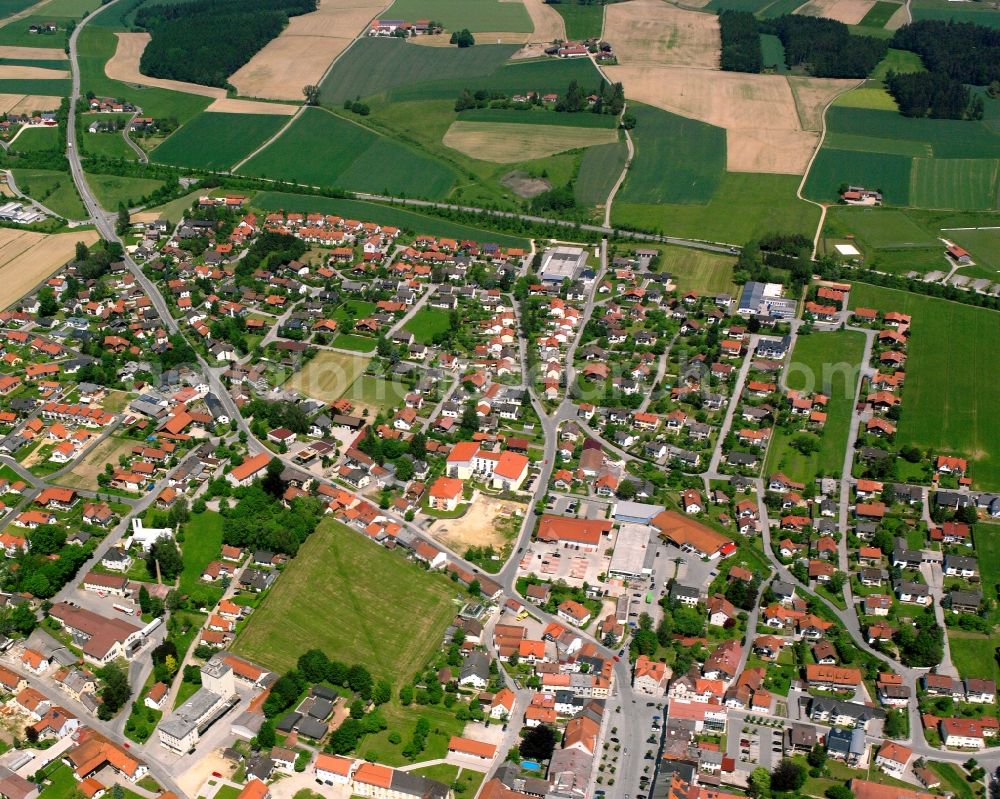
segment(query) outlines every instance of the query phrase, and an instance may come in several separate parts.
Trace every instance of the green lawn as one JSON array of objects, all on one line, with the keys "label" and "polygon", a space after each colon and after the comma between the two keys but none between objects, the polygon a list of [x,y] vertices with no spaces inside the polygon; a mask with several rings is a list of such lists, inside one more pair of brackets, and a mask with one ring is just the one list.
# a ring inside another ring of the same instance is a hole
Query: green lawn
[{"label": "green lawn", "polygon": [[407,384],[368,375],[360,375],[344,393],[343,397],[355,403],[371,408],[390,412],[401,406],[408,391]]},{"label": "green lawn", "polygon": [[13,172],[17,186],[21,191],[42,203],[56,213],[68,219],[81,219],[86,217],[86,211],[68,172],[45,170],[13,168]]},{"label": "green lawn", "polygon": [[455,181],[456,175],[449,166],[384,136],[377,135],[367,128],[321,109],[309,108],[291,124],[279,138],[241,167],[240,173],[272,178],[280,178],[318,186],[438,199],[445,197]]},{"label": "green lawn", "polygon": [[864,350],[864,335],[856,332],[839,331],[827,333],[815,333],[798,337],[790,362],[786,370],[787,383],[790,388],[811,393],[824,393],[830,398],[826,410],[828,418],[820,438],[819,450],[806,456],[790,446],[795,434],[777,430],[768,453],[768,472],[781,470],[792,479],[809,484],[820,474],[840,476],[850,433],[850,424],[859,370]]},{"label": "green lawn", "polygon": [[988,636],[951,628],[948,633],[949,647],[952,661],[961,677],[995,680],[1000,680],[1000,668],[997,663],[996,652],[1000,642],[1000,636]]},{"label": "green lawn", "polygon": [[572,2],[562,2],[551,5],[564,19],[568,40],[581,40],[600,37],[603,29],[604,13],[604,5],[595,3],[587,4]]},{"label": "green lawn", "polygon": [[89,185],[104,208],[112,210],[116,209],[120,203],[124,203],[128,208],[141,204],[143,198],[162,186],[163,182],[159,180],[108,175],[94,175],[88,173],[87,177]]},{"label": "green lawn", "polygon": [[342,333],[337,335],[331,344],[331,346],[341,349],[364,353],[371,353],[375,348],[377,343],[374,338],[350,334]]},{"label": "green lawn", "polygon": [[54,769],[48,776],[50,782],[40,791],[38,799],[70,799],[76,792],[78,784],[70,767],[64,764]]},{"label": "green lawn", "polygon": [[388,19],[431,19],[442,24],[446,30],[453,31],[467,28],[473,32],[499,32],[530,33],[533,29],[530,17],[522,2],[509,3],[498,0],[396,0],[382,16]]},{"label": "green lawn", "polygon": [[574,193],[578,202],[586,206],[595,206],[605,203],[609,194],[626,163],[627,149],[624,140],[614,143],[587,148],[581,161],[577,178],[574,184]]},{"label": "green lawn", "polygon": [[253,206],[266,211],[283,209],[287,212],[318,212],[326,214],[336,214],[365,221],[377,222],[382,225],[395,225],[408,234],[422,234],[474,240],[480,242],[495,242],[507,247],[528,247],[528,241],[523,238],[432,217],[398,207],[362,201],[328,198],[277,192],[263,192],[254,197]]},{"label": "green lawn", "polygon": [[852,307],[874,307],[885,311],[894,310],[912,315],[911,335],[907,350],[907,381],[903,391],[902,413],[896,443],[932,448],[936,452],[958,453],[970,459],[976,488],[1000,489],[1000,420],[994,412],[996,401],[991,381],[983,378],[995,358],[994,343],[1000,339],[1000,313],[935,298],[857,283],[851,293]]},{"label": "green lawn", "polygon": [[185,539],[182,545],[184,569],[180,577],[180,591],[198,600],[203,600],[206,607],[214,604],[221,595],[222,588],[214,584],[201,582],[200,578],[207,564],[219,558],[221,550],[223,518],[217,513],[208,511],[202,514],[193,514],[189,522],[183,527]]},{"label": "green lawn", "polygon": [[234,651],[282,673],[292,667],[301,653],[314,646],[345,662],[365,664],[377,678],[385,678],[398,684],[424,666],[432,653],[439,647],[442,634],[458,608],[452,601],[459,592],[445,577],[430,574],[334,520],[325,519],[302,547],[235,641]]},{"label": "green lawn", "polygon": [[406,322],[403,329],[413,333],[416,343],[429,344],[435,336],[447,330],[450,326],[450,313],[445,310],[424,307]]},{"label": "green lawn", "polygon": [[[776,231],[813,236],[819,219],[819,208],[797,199],[795,195],[800,177],[789,175],[738,173],[726,173],[714,195],[706,204],[639,204],[627,202],[620,192],[613,206],[612,220],[615,225],[635,226],[645,230],[659,231],[665,234],[741,244],[753,237]],[[632,171],[637,168],[634,161]]]},{"label": "green lawn", "polygon": [[289,121],[288,117],[276,115],[213,113],[205,112],[195,117],[170,136],[151,153],[151,160],[166,164],[216,170],[227,170],[252,152],[276,133]]}]

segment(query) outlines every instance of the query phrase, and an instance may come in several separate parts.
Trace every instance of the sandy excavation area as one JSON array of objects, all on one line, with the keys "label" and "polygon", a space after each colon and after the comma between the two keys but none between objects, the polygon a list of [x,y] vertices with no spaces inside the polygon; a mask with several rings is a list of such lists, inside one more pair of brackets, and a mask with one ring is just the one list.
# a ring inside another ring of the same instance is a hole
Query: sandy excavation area
[{"label": "sandy excavation area", "polygon": [[70,77],[68,70],[59,70],[39,67],[8,65],[0,65],[0,80],[31,80],[64,79]]},{"label": "sandy excavation area", "polygon": [[274,99],[303,100],[302,88],[306,85],[319,83],[331,64],[387,5],[383,2],[374,3],[361,0],[323,0],[315,12],[291,18],[287,27],[244,65],[231,76],[230,81],[241,95]]},{"label": "sandy excavation area", "polygon": [[98,235],[94,230],[55,234],[48,234],[12,229],[0,229],[0,308],[6,309],[55,272],[74,256],[76,242],[82,241],[89,245],[97,241]]},{"label": "sandy excavation area", "polygon": [[61,48],[48,48],[0,45],[0,58],[28,60],[43,60],[47,61],[62,60],[68,60],[68,56]]},{"label": "sandy excavation area", "polygon": [[210,112],[290,116],[298,110],[299,106],[280,103],[246,100],[231,98],[222,98],[214,101],[207,107],[206,111]]},{"label": "sandy excavation area", "polygon": [[433,537],[457,553],[463,553],[470,547],[479,547],[492,546],[498,553],[502,552],[509,539],[498,526],[499,522],[509,518],[514,514],[523,514],[525,506],[519,503],[499,500],[480,493],[462,518],[434,521],[429,531]]},{"label": "sandy excavation area", "polygon": [[715,15],[682,9],[659,0],[631,0],[627,2],[611,4],[606,7],[603,37],[613,44],[619,64],[627,66],[678,66],[714,69],[719,68],[720,38],[718,22]]},{"label": "sandy excavation area", "polygon": [[0,94],[0,113],[29,114],[34,111],[51,111],[59,109],[61,98],[57,96],[41,95],[7,94]]},{"label": "sandy excavation area", "polygon": [[811,16],[820,16],[832,19],[851,25],[857,25],[875,4],[875,0],[810,0],[805,5],[797,9],[796,13]]},{"label": "sandy excavation area", "polygon": [[151,37],[148,33],[117,32],[118,44],[115,54],[106,64],[105,71],[107,77],[127,83],[150,86],[216,98],[226,98],[225,89],[178,81],[151,77],[140,74],[139,69],[140,58]]},{"label": "sandy excavation area", "polygon": [[735,172],[758,172],[802,175],[817,144],[820,114],[828,100],[854,82],[809,80],[818,85],[802,89],[802,110],[786,77],[778,75],[756,75],[674,67],[634,67],[619,66],[607,68],[609,79],[623,82],[628,97],[656,107],[725,128],[727,132],[727,170]]}]

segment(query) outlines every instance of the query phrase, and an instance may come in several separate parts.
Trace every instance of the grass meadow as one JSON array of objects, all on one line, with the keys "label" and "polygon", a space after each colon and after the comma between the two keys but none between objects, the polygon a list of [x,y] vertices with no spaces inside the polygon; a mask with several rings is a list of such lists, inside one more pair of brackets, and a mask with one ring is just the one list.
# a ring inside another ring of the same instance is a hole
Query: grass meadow
[{"label": "grass meadow", "polygon": [[416,344],[428,344],[439,334],[447,330],[450,326],[450,313],[444,309],[422,308],[404,324],[404,329],[413,334]]},{"label": "grass meadow", "polygon": [[204,599],[208,607],[214,606],[222,594],[222,587],[200,581],[201,575],[208,564],[219,557],[222,543],[223,517],[217,513],[209,511],[201,514],[193,514],[184,527],[185,540],[182,544],[182,551],[184,568],[180,576],[180,592],[196,599]]},{"label": "grass meadow", "polygon": [[60,142],[59,131],[57,127],[44,128],[36,127],[27,127],[20,132],[10,148],[10,152],[34,152],[60,149]]},{"label": "grass meadow", "polygon": [[553,9],[557,11],[564,20],[567,38],[576,41],[600,37],[603,29],[604,11],[604,5],[595,3],[585,4],[577,2],[561,2],[552,5]]},{"label": "grass meadow", "polygon": [[913,316],[906,368],[907,378],[897,436],[897,444],[929,448],[935,452],[959,454],[971,460],[973,480],[977,488],[1000,489],[1000,419],[995,412],[995,393],[990,376],[995,358],[995,343],[1000,340],[1000,313],[927,296],[855,283],[850,296],[852,307],[873,307],[885,311],[895,310]]},{"label": "grass meadow", "polygon": [[321,109],[309,108],[288,127],[281,136],[240,168],[242,174],[296,181],[304,184],[376,193],[387,192],[391,194],[438,199],[445,198],[455,181],[457,175],[449,166],[358,124]]},{"label": "grass meadow", "polygon": [[176,166],[185,166],[215,170],[227,170],[252,152],[276,133],[288,122],[288,117],[263,114],[238,114],[205,112],[195,117],[169,137],[152,152],[150,160]]},{"label": "grass meadow", "polygon": [[391,413],[402,405],[409,390],[406,384],[393,380],[362,374],[351,385],[342,396],[358,406],[364,406],[370,409],[370,414],[373,418],[379,412]]},{"label": "grass meadow", "polygon": [[847,445],[851,435],[850,424],[859,371],[864,351],[864,334],[856,332],[839,331],[828,333],[815,333],[798,337],[786,372],[788,388],[824,393],[829,397],[827,422],[820,436],[820,448],[810,455],[804,455],[791,447],[791,439],[795,437],[777,428],[768,453],[767,472],[782,471],[792,479],[809,484],[819,475],[839,475],[842,469]]},{"label": "grass meadow", "polygon": [[706,204],[640,204],[628,202],[620,192],[614,204],[612,218],[615,225],[635,226],[645,230],[661,231],[667,234],[740,244],[755,236],[777,231],[813,236],[819,220],[819,208],[796,199],[796,191],[800,178],[793,175],[726,173],[714,195]]},{"label": "grass meadow", "polygon": [[141,198],[156,190],[163,185],[163,181],[152,179],[116,176],[110,175],[96,175],[88,173],[88,182],[103,207],[114,210],[121,203],[130,208],[139,204]]},{"label": "grass meadow", "polygon": [[653,245],[662,252],[661,263],[662,269],[672,275],[674,281],[681,292],[694,291],[702,295],[711,295],[725,293],[735,296],[738,290],[733,278],[735,259],[725,255],[688,248],[674,247],[667,245]]},{"label": "grass meadow", "polygon": [[14,168],[12,171],[17,185],[20,190],[43,204],[57,214],[67,219],[81,219],[87,216],[83,204],[68,172],[48,170]]},{"label": "grass meadow", "polygon": [[457,589],[442,576],[430,574],[404,559],[399,553],[388,551],[332,519],[324,519],[302,547],[236,639],[233,650],[282,674],[294,666],[299,655],[313,647],[348,663],[365,665],[376,678],[385,678],[398,684],[422,668],[441,642],[441,637],[457,609],[452,601]]},{"label": "grass meadow", "polygon": [[323,402],[330,403],[338,399],[365,369],[368,363],[368,358],[323,350],[310,360],[301,371],[295,373],[286,383],[286,387],[299,391],[308,396]]},{"label": "grass meadow", "polygon": [[524,238],[495,232],[422,214],[399,207],[355,200],[329,198],[278,192],[263,192],[254,197],[253,206],[266,211],[284,210],[288,212],[317,212],[376,222],[383,225],[394,225],[410,233],[442,236],[486,242],[495,242],[506,247],[528,247],[528,241]]},{"label": "grass meadow", "polygon": [[375,37],[361,39],[352,46],[346,57],[338,59],[320,86],[323,103],[340,104],[345,100],[376,95],[399,86],[454,79],[470,80],[494,74],[516,49],[517,45],[501,45],[479,44],[470,48],[442,48],[410,45],[401,40]]}]

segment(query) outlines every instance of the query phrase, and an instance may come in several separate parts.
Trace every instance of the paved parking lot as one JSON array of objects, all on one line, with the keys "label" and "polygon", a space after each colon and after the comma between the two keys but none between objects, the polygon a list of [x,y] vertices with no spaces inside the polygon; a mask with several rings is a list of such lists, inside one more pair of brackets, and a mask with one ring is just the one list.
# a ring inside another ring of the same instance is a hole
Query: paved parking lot
[{"label": "paved parking lot", "polygon": [[570,545],[546,544],[535,541],[528,548],[522,557],[519,567],[521,571],[532,573],[548,581],[564,580],[570,586],[580,586],[585,582],[591,585],[599,584],[598,576],[607,572],[611,560],[601,552],[587,552]]}]

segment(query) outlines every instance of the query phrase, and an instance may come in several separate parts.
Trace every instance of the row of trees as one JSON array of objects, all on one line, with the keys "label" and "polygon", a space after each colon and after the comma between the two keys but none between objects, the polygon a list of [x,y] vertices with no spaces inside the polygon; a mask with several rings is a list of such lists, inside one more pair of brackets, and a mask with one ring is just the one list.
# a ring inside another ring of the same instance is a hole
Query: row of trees
[{"label": "row of trees", "polygon": [[195,2],[167,5],[161,4],[141,7],[136,14],[136,25],[148,30],[152,37],[140,60],[140,69],[145,74],[157,77],[187,81],[212,86],[227,87],[229,76],[249,61],[252,56],[278,35],[286,25],[289,17],[316,10],[316,0],[282,0],[277,4],[269,0],[250,0],[246,2],[195,0]]},{"label": "row of trees", "polygon": [[718,15],[720,27],[721,47],[721,56],[720,65],[722,70],[735,72],[760,73],[763,67],[763,61],[760,40],[760,25],[754,14],[745,11],[723,10]]}]

